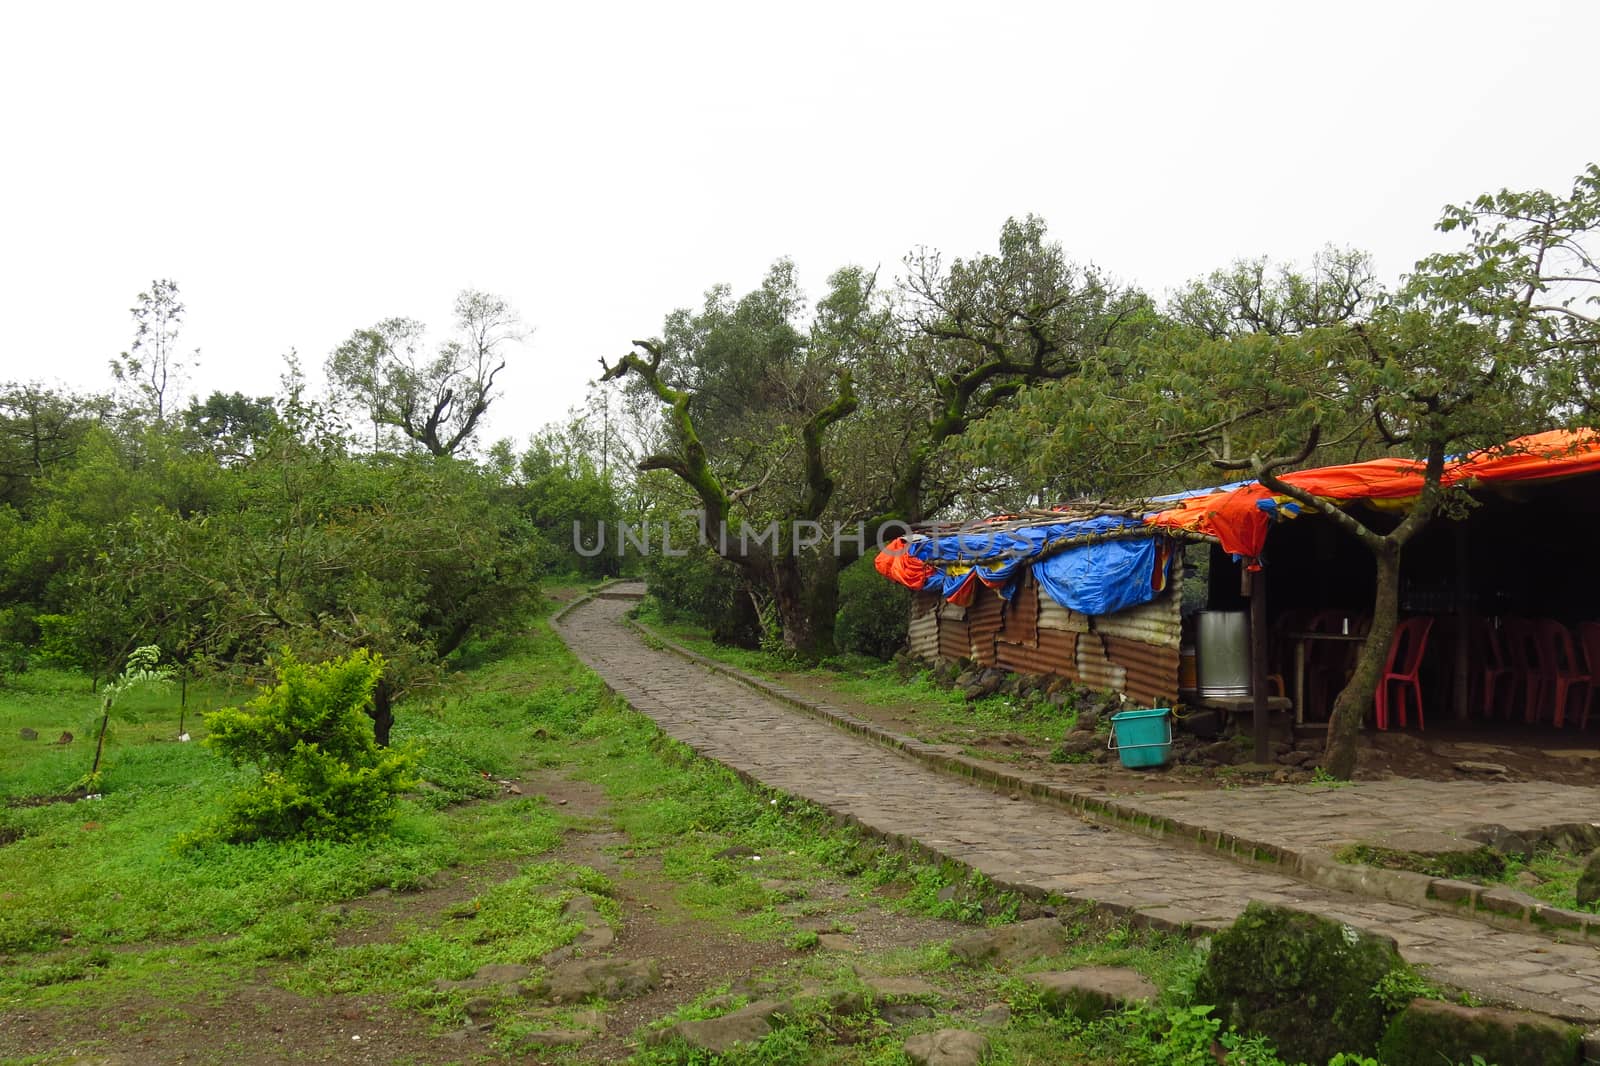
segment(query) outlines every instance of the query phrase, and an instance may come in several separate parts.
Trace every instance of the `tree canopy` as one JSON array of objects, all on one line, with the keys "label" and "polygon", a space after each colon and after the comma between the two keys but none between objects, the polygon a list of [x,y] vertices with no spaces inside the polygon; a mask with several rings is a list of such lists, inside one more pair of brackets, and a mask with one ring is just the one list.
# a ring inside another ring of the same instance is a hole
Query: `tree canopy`
[{"label": "tree canopy", "polygon": [[347,404],[370,422],[376,439],[387,426],[435,456],[456,455],[470,444],[495,397],[495,380],[505,368],[509,348],[527,336],[518,315],[503,298],[468,288],[457,295],[454,306],[455,334],[430,350],[425,340],[426,327],[417,320],[400,317],[386,319],[369,328],[357,330],[329,356],[326,367],[329,379],[342,390]]}]

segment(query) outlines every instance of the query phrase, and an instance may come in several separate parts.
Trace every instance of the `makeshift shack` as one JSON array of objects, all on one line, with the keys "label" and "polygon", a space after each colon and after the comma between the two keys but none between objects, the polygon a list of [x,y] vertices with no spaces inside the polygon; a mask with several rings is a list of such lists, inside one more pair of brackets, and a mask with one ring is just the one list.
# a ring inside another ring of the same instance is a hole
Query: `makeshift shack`
[{"label": "makeshift shack", "polygon": [[[1247,612],[1251,620],[1245,696],[1212,702],[1252,712],[1258,751],[1265,750],[1268,710],[1292,708],[1296,722],[1309,727],[1326,718],[1329,694],[1339,683],[1337,657],[1351,658],[1371,606],[1374,568],[1366,549],[1318,513],[1251,480],[1120,507],[1075,505],[964,524],[920,527],[878,556],[879,572],[915,590],[909,647],[922,658],[964,659],[1012,671],[1057,675],[1152,706],[1167,704],[1193,683],[1180,678],[1182,551],[1191,542],[1212,544],[1206,607]],[[1442,516],[1407,547],[1402,568],[1401,615],[1429,618],[1433,642],[1418,675],[1430,714],[1524,716],[1529,723],[1552,719],[1553,667],[1521,660],[1510,636],[1528,623],[1569,626],[1576,662],[1564,664],[1563,703],[1580,683],[1599,695],[1600,649],[1583,654],[1581,624],[1600,620],[1600,568],[1594,567],[1584,531],[1600,516],[1600,436],[1555,431],[1451,460],[1443,484],[1464,490],[1470,505]],[[1347,509],[1358,509],[1374,527],[1397,521],[1422,490],[1423,464],[1400,457],[1290,472],[1282,480]],[[1571,702],[1587,706],[1586,690]]]}]

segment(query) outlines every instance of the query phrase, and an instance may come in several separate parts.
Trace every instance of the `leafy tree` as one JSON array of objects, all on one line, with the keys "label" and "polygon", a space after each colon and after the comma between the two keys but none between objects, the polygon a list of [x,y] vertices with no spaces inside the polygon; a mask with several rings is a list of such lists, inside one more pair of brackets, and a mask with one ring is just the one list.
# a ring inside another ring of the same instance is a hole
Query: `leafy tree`
[{"label": "leafy tree", "polygon": [[526,335],[516,312],[502,298],[470,289],[458,294],[454,306],[456,335],[428,352],[423,323],[407,318],[392,318],[354,333],[330,355],[326,367],[329,379],[345,392],[348,402],[364,413],[374,427],[375,446],[381,443],[380,429],[393,428],[434,456],[455,455],[468,446],[495,397],[495,380],[505,366],[507,349]]},{"label": "leafy tree", "polygon": [[[971,463],[1015,471],[1025,482],[1056,486],[1057,497],[1112,493],[1124,497],[1165,492],[1180,484],[1205,484],[1217,480],[1211,449],[1231,446],[1241,433],[1276,424],[1295,447],[1313,420],[1338,427],[1323,438],[1324,453],[1350,460],[1369,457],[1386,446],[1359,400],[1334,385],[1328,361],[1299,344],[1314,337],[1344,337],[1353,326],[1369,319],[1383,295],[1364,252],[1329,249],[1315,257],[1308,271],[1262,259],[1243,260],[1180,288],[1164,314],[1130,337],[1087,356],[1078,374],[1024,392],[1013,405],[970,431],[963,451]],[[1222,366],[1237,371],[1224,381],[1217,376]]]},{"label": "leafy tree", "polygon": [[89,428],[105,416],[103,399],[73,395],[36,383],[10,382],[0,386],[0,502],[21,507],[29,503],[40,480],[74,457]]},{"label": "leafy tree", "polygon": [[536,592],[539,551],[533,531],[495,485],[469,462],[424,456],[351,456],[337,426],[319,422],[315,410],[285,400],[283,418],[246,460],[226,467],[183,448],[179,432],[154,433],[138,463],[118,449],[115,439],[91,439],[76,466],[50,487],[49,507],[28,557],[60,552],[50,584],[27,590],[47,612],[56,653],[89,665],[117,662],[134,645],[160,640],[179,664],[229,663],[247,674],[283,646],[314,660],[365,648],[384,653],[390,664],[374,707],[387,724],[389,703],[430,678],[467,636],[513,623]]},{"label": "leafy tree", "polygon": [[279,421],[276,408],[271,397],[249,398],[238,392],[227,394],[215,390],[204,402],[193,398],[183,413],[183,425],[209,454],[224,463],[236,463],[248,459],[268,438]]},{"label": "leafy tree", "polygon": [[735,301],[726,287],[712,289],[698,315],[683,310],[668,317],[665,340],[634,342],[639,350],[606,367],[603,381],[620,380],[630,374],[665,406],[671,441],[669,449],[642,458],[640,470],[668,470],[692,490],[699,505],[708,541],[776,606],[787,648],[809,656],[831,651],[837,585],[830,550],[825,545],[805,545],[804,524],[821,522],[837,487],[824,459],[824,441],[830,428],[853,413],[857,405],[849,369],[819,358],[796,320],[804,304],[790,263],[780,260],[757,290]]},{"label": "leafy tree", "polygon": [[[1145,329],[1154,315],[1146,298],[1068,260],[1033,217],[1003,227],[999,252],[950,263],[925,250],[908,259],[909,276],[892,294],[880,291],[875,275],[854,267],[837,271],[808,323],[791,264],[780,260],[759,289],[736,300],[725,286],[712,289],[702,310],[669,315],[660,340],[636,342],[637,351],[606,367],[605,381],[628,380],[661,403],[667,429],[655,450],[639,459],[640,470],[669,472],[691,491],[713,534],[726,522],[731,536],[716,548],[777,611],[787,647],[811,656],[832,651],[839,571],[898,523],[921,521],[981,488],[971,467],[952,457],[951,444],[1034,385],[1073,376],[1099,348]],[[865,543],[847,540],[820,550],[796,550],[811,522],[866,527]],[[751,546],[739,537],[740,530],[760,531],[777,523],[776,547]]]},{"label": "leafy tree", "polygon": [[[1059,243],[1049,240],[1044,220],[1032,215],[1007,221],[1001,230],[998,251],[946,263],[936,252],[921,250],[908,257],[904,289],[910,337],[904,356],[903,394],[929,398],[929,406],[897,404],[892,397],[882,406],[891,410],[908,407],[917,414],[898,427],[906,445],[897,460],[887,515],[913,523],[932,517],[967,492],[982,486],[962,482],[945,468],[961,438],[1009,410],[1033,389],[1049,383],[1075,380],[1104,349],[1130,346],[1160,326],[1151,300],[1135,287],[1120,285],[1097,268],[1070,262]],[[958,469],[1011,481],[1007,469],[981,468],[966,451],[952,464]],[[1056,475],[1033,482],[1040,495],[1061,495],[1076,489]],[[1013,483],[1006,490],[1012,506],[1029,486]]]},{"label": "leafy tree", "polygon": [[198,358],[198,349],[187,358],[178,355],[177,344],[186,308],[180,299],[177,282],[169,279],[153,281],[150,290],[139,294],[137,304],[130,311],[136,323],[135,337],[130,350],[111,360],[111,369],[115,380],[130,392],[130,409],[146,414],[159,423],[166,419],[184,375]]},{"label": "leafy tree", "polygon": [[906,644],[912,593],[901,585],[883,580],[867,560],[859,560],[840,573],[841,600],[836,629],[840,649],[888,660]]},{"label": "leafy tree", "polygon": [[599,578],[619,574],[621,559],[612,543],[606,550],[580,554],[574,547],[575,531],[581,530],[592,537],[598,529],[609,528],[614,532],[624,515],[615,485],[596,466],[593,456],[568,436],[549,430],[536,435],[516,463],[516,498],[519,507],[543,540],[542,556],[553,566]]},{"label": "leafy tree", "polygon": [[209,733],[203,743],[227,757],[234,765],[252,765],[259,773],[258,781],[231,799],[222,817],[191,840],[214,836],[232,844],[260,840],[317,839],[350,840],[382,830],[393,820],[401,793],[416,785],[414,754],[379,748],[366,709],[372,701],[385,663],[382,658],[362,650],[319,664],[304,664],[287,652],[276,663],[277,682],[241,708],[221,709],[208,716]]}]

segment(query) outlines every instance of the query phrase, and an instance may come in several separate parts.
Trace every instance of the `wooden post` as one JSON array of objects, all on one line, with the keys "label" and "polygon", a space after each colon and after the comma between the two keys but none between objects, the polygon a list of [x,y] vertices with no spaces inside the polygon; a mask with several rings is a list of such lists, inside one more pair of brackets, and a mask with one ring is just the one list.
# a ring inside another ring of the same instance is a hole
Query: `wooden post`
[{"label": "wooden post", "polygon": [[1243,588],[1250,600],[1250,632],[1252,715],[1254,738],[1254,760],[1258,765],[1269,762],[1269,722],[1267,682],[1267,642],[1266,583],[1264,570],[1243,569]]},{"label": "wooden post", "polygon": [[1454,649],[1452,695],[1454,719],[1461,723],[1467,722],[1470,714],[1469,689],[1470,661],[1473,617],[1470,602],[1470,554],[1466,520],[1456,520],[1453,528],[1455,556],[1454,590],[1457,640]]}]

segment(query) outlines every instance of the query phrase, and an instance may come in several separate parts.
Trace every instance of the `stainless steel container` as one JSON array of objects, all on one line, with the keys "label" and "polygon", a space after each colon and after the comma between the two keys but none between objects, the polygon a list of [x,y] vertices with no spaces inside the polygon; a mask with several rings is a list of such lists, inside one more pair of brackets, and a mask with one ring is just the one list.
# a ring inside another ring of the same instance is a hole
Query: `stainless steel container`
[{"label": "stainless steel container", "polygon": [[1202,611],[1197,616],[1197,657],[1199,692],[1202,698],[1244,697],[1251,695],[1251,675],[1249,617],[1247,611]]}]

